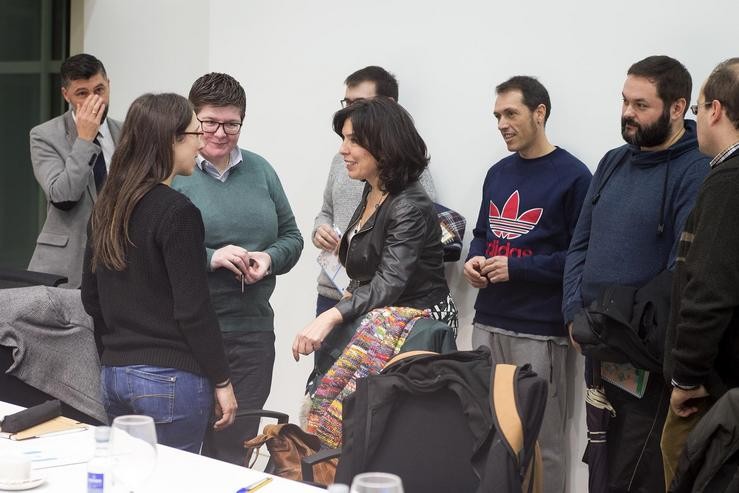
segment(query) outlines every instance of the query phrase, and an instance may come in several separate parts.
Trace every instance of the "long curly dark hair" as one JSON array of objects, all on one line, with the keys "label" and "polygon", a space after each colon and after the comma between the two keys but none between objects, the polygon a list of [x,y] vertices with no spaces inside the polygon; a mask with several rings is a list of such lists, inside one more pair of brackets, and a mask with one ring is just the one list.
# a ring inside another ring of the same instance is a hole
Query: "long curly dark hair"
[{"label": "long curly dark hair", "polygon": [[370,153],[377,161],[381,189],[394,195],[406,188],[410,183],[418,180],[429,161],[426,144],[416,130],[412,117],[405,109],[392,99],[378,96],[372,99],[359,100],[335,113],[333,120],[333,129],[341,138],[343,125],[348,118],[352,122],[354,136],[358,143]]}]

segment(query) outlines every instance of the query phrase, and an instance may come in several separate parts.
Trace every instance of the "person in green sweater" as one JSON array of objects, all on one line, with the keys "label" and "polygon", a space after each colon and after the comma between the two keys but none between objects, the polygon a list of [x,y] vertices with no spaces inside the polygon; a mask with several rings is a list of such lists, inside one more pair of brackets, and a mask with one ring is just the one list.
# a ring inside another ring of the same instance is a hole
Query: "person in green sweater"
[{"label": "person in green sweater", "polygon": [[[288,272],[297,262],[303,247],[303,241],[289,203],[276,172],[263,157],[238,147],[238,141],[245,114],[245,91],[238,81],[224,73],[209,73],[197,79],[190,90],[189,97],[204,133],[205,146],[200,150],[195,171],[191,176],[176,178],[171,186],[187,196],[200,209],[205,227],[205,242],[210,294],[220,325],[231,372],[231,379],[240,409],[261,409],[269,396],[275,355],[274,314],[269,301],[276,285],[276,276]],[[203,451],[204,455],[236,464],[244,464],[243,439],[257,435],[259,420],[241,418],[226,434],[211,430],[206,436]]]}]

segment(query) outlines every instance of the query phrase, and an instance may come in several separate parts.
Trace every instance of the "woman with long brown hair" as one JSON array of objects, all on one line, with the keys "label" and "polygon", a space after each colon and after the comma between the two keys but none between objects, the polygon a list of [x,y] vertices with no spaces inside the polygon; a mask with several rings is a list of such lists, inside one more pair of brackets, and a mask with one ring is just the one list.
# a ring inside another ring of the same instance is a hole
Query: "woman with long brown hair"
[{"label": "woman with long brown hair", "polygon": [[175,94],[146,94],[135,100],[129,109],[107,179],[95,205],[88,229],[88,240],[83,271],[82,298],[85,309],[94,319],[96,341],[101,356],[103,401],[109,418],[132,413],[153,416],[159,443],[194,452],[199,452],[214,404],[219,418],[213,426],[218,430],[233,423],[236,405],[217,319],[210,302],[206,276],[203,224],[199,210],[184,196],[169,187],[174,176],[191,174],[202,142],[199,124],[187,99]]}]

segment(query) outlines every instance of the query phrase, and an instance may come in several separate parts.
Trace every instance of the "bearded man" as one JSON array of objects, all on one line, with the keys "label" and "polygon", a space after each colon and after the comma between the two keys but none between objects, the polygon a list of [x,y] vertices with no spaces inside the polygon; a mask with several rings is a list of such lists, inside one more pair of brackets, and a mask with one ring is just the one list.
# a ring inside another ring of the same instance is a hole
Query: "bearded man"
[{"label": "bearded man", "polygon": [[[676,246],[700,186],[709,169],[709,158],[699,152],[695,121],[684,119],[691,96],[692,82],[690,74],[680,62],[667,56],[650,56],[629,67],[623,89],[622,135],[627,144],[607,152],[599,164],[584,203],[566,259],[564,281],[563,315],[571,334],[574,315],[597,298],[604,286],[615,284],[642,287],[664,269],[674,269]],[[592,374],[592,364],[600,365],[605,394],[615,410],[607,434],[609,491],[665,491],[660,445],[661,433],[669,402],[669,391],[663,377],[626,364],[591,362],[586,360],[586,381]]]}]

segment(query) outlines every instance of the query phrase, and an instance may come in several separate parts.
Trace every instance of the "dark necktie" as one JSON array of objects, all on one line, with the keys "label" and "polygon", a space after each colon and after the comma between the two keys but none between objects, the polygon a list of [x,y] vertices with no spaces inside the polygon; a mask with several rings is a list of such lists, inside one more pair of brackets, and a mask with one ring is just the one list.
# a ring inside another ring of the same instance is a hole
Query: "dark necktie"
[{"label": "dark necktie", "polygon": [[101,137],[99,133],[93,141],[97,145],[101,147],[101,150],[96,159],[93,169],[94,178],[96,186],[96,191],[99,193],[101,190],[105,181],[107,174],[106,163],[103,151],[98,138]]}]

